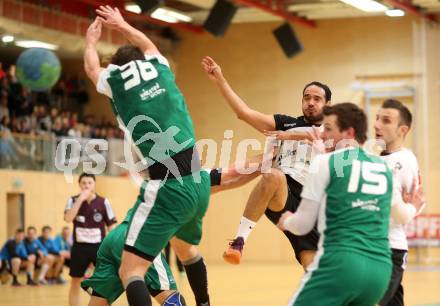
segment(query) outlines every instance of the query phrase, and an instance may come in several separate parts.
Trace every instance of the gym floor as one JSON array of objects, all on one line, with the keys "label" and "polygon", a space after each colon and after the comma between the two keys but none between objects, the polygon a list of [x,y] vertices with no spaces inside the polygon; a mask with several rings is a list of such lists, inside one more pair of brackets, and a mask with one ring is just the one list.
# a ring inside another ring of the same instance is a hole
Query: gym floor
[{"label": "gym floor", "polygon": [[[245,263],[239,266],[231,266],[215,264],[208,265],[209,283],[212,304],[218,306],[268,306],[285,305],[296,288],[303,273],[301,268],[295,264],[267,264]],[[404,281],[406,306],[440,306],[440,268],[421,267],[409,266]],[[0,305],[15,306],[42,306],[54,306],[67,305],[69,285],[61,285],[31,287],[25,286],[18,288],[9,285],[0,286]],[[188,302],[188,306],[194,305],[193,297],[185,276],[174,272],[180,289]],[[127,305],[126,299],[124,295],[113,305],[118,306]],[[82,305],[87,305],[88,299],[87,293],[82,293]]]}]

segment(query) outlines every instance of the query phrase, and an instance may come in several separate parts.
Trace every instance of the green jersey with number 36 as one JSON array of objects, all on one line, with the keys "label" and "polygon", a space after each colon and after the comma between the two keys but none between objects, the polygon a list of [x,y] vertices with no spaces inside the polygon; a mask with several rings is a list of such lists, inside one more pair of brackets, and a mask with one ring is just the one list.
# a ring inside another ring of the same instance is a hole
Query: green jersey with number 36
[{"label": "green jersey with number 36", "polygon": [[389,262],[390,252],[388,238],[388,233],[392,195],[393,191],[392,173],[382,159],[366,152],[361,148],[346,148],[331,153],[316,156],[310,167],[310,172],[308,176],[301,197],[321,203],[318,220],[318,229],[321,235],[319,247],[322,252],[343,251],[355,252],[381,260]]},{"label": "green jersey with number 36", "polygon": [[193,124],[185,103],[184,97],[176,84],[174,75],[170,69],[168,61],[158,53],[154,55],[145,55],[145,60],[136,60],[121,66],[111,64],[100,73],[97,85],[98,92],[105,94],[111,99],[113,109],[122,128],[129,131],[134,142],[144,157],[151,158],[150,164],[164,160],[184,150],[191,148],[195,143]]}]

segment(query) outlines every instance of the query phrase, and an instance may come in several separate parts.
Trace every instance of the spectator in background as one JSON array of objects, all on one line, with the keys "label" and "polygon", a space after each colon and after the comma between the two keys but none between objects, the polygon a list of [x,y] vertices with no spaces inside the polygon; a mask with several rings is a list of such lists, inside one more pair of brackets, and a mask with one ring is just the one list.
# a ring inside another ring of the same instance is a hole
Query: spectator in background
[{"label": "spectator in background", "polygon": [[15,141],[11,134],[9,117],[3,117],[0,122],[0,167],[4,168],[5,167],[13,167],[18,163],[17,153],[14,148],[15,144]]},{"label": "spectator in background", "polygon": [[47,112],[46,106],[42,105],[40,106],[39,107],[39,114],[37,131],[38,131],[41,133],[46,133],[52,130],[52,122],[51,117]]},{"label": "spectator in background", "polygon": [[38,282],[41,284],[48,284],[45,278],[47,273],[49,269],[53,264],[55,259],[53,255],[49,254],[47,250],[43,245],[37,238],[37,231],[35,227],[29,226],[27,229],[27,235],[24,240],[24,244],[26,248],[27,253],[31,254],[36,256],[36,266],[41,267],[40,272],[38,278]]},{"label": "spectator in background", "polygon": [[68,226],[64,226],[62,230],[61,234],[58,234],[55,239],[55,243],[58,248],[60,251],[60,255],[63,256],[64,260],[64,265],[68,267],[70,267],[71,250],[73,243],[73,239],[70,228]]},{"label": "spectator in background", "polygon": [[72,128],[74,126],[78,123],[78,113],[76,112],[72,112],[72,113],[70,117],[69,124]]},{"label": "spectator in background", "polygon": [[3,117],[10,117],[10,111],[9,113],[8,103],[7,92],[3,90],[0,90],[0,121],[1,119],[2,121]]},{"label": "spectator in background", "polygon": [[58,117],[58,113],[59,113],[57,108],[56,107],[52,107],[50,111],[50,119],[52,124],[54,124],[55,121]]},{"label": "spectator in background", "polygon": [[67,134],[70,137],[77,138],[81,138],[82,136],[82,124],[78,122],[71,128],[70,128]]},{"label": "spectator in background", "polygon": [[34,267],[36,260],[36,256],[32,254],[28,254],[26,250],[25,246],[23,242],[24,236],[24,229],[17,229],[15,233],[14,239],[11,239],[6,242],[1,250],[1,256],[3,260],[7,261],[10,267],[13,278],[12,286],[22,286],[18,281],[18,275],[21,268],[25,268],[27,273],[27,284],[32,286],[37,285],[32,278]]},{"label": "spectator in background", "polygon": [[59,137],[64,136],[64,132],[62,124],[62,119],[63,118],[59,117],[57,118],[56,118],[52,127],[52,132],[55,136]]},{"label": "spectator in background", "polygon": [[61,275],[63,266],[65,260],[64,253],[62,254],[60,249],[55,241],[51,236],[52,232],[52,228],[47,225],[42,228],[42,235],[38,238],[43,245],[47,249],[48,253],[54,256],[54,261],[53,266],[49,268],[49,272],[47,278],[50,283],[64,284],[65,282],[64,278]]}]

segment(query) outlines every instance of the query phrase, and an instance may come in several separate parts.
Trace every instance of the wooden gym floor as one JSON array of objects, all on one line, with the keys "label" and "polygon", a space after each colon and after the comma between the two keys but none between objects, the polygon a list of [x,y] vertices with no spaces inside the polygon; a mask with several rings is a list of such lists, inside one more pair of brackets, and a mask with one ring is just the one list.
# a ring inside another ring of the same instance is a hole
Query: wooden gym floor
[{"label": "wooden gym floor", "polygon": [[[209,282],[212,304],[216,306],[270,306],[285,305],[298,284],[303,272],[297,264],[265,264],[245,263],[239,266],[215,265],[208,265]],[[17,289],[9,285],[0,286],[0,306],[55,306],[68,305],[68,284],[62,285],[32,287],[24,286]],[[406,273],[404,282],[407,306],[440,306],[440,268],[431,268],[427,267],[417,268],[410,266]],[[193,297],[185,276],[176,274],[176,278],[189,306],[194,305]],[[118,306],[127,305],[124,294],[114,305]],[[82,305],[87,305],[88,296],[82,292]]]}]

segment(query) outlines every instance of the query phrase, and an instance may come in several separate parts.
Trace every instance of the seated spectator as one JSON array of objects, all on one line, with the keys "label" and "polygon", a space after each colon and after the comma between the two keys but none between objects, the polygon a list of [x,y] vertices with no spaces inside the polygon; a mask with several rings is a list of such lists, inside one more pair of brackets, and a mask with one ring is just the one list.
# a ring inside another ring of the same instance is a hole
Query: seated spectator
[{"label": "seated spectator", "polygon": [[25,268],[27,273],[27,285],[37,285],[32,278],[34,267],[36,260],[36,256],[33,254],[28,254],[26,250],[25,246],[23,242],[24,236],[24,231],[21,229],[17,229],[14,238],[7,241],[2,248],[0,253],[4,261],[3,263],[7,263],[9,265],[11,274],[12,274],[13,278],[12,286],[21,286],[17,279],[19,274],[20,268]]},{"label": "seated spectator", "polygon": [[73,239],[70,228],[68,226],[64,226],[62,230],[61,234],[57,235],[55,239],[55,243],[59,250],[60,250],[60,255],[64,257],[64,264],[68,267],[70,267],[70,257],[71,253],[70,253],[73,243]]},{"label": "seated spectator", "polygon": [[66,282],[61,276],[62,268],[64,264],[64,260],[65,258],[61,255],[61,251],[55,241],[51,236],[52,231],[51,227],[46,225],[42,229],[42,235],[38,239],[46,249],[50,255],[54,256],[54,261],[51,267],[49,267],[49,271],[46,277],[51,283],[55,283],[62,284]]},{"label": "seated spectator", "polygon": [[49,269],[53,264],[55,259],[53,255],[49,254],[47,250],[37,238],[37,232],[35,227],[31,226],[27,230],[27,235],[24,240],[24,244],[26,248],[27,254],[32,254],[36,256],[36,266],[41,267],[40,272],[38,278],[38,282],[41,284],[48,284],[45,278],[47,273]]}]

